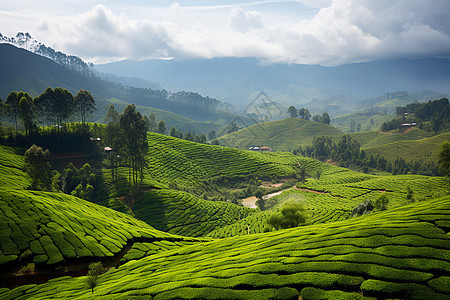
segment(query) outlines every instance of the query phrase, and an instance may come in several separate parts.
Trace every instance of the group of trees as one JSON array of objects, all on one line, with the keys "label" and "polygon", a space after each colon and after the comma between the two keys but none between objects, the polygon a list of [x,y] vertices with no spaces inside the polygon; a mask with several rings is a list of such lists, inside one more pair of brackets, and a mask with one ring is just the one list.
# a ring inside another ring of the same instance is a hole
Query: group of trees
[{"label": "group of trees", "polygon": [[442,98],[438,100],[430,101],[423,103],[419,103],[417,102],[408,104],[405,106],[400,106],[396,107],[396,111],[397,117],[390,121],[383,123],[381,127],[381,131],[388,131],[396,129],[400,129],[403,123],[410,123],[414,122],[417,123],[418,127],[427,131],[437,133],[443,130],[448,130],[448,124],[450,120],[450,106],[447,98]]},{"label": "group of trees", "polygon": [[433,162],[425,162],[415,161],[407,162],[402,158],[396,158],[393,162],[389,161],[380,155],[366,155],[365,151],[360,149],[360,144],[348,135],[343,135],[336,144],[330,137],[324,136],[313,137],[313,146],[308,146],[304,148],[300,147],[293,151],[294,154],[300,154],[323,161],[331,160],[339,163],[343,167],[351,167],[352,165],[362,167],[363,172],[368,173],[369,168],[377,169],[382,171],[386,171],[393,174],[407,174],[409,173],[435,176],[439,174],[438,165]]},{"label": "group of trees", "polygon": [[94,98],[89,91],[81,90],[74,96],[67,90],[62,88],[57,88],[53,89],[49,87],[46,91],[34,99],[27,92],[11,92],[6,99],[4,103],[0,101],[2,116],[8,118],[14,125],[16,135],[19,131],[19,124],[22,124],[26,137],[38,133],[38,126],[41,125],[44,131],[45,126],[56,125],[59,133],[61,129],[65,129],[68,121],[74,117],[78,117],[78,120],[85,124],[87,117],[96,110]]},{"label": "group of trees", "polygon": [[112,148],[111,160],[114,161],[117,156],[126,161],[128,167],[129,183],[135,186],[143,179],[143,174],[146,164],[145,157],[148,150],[148,144],[147,135],[148,127],[144,118],[136,109],[135,104],[130,104],[125,109],[123,113],[119,115],[112,104],[106,115],[106,120],[109,121],[104,132],[104,143]]},{"label": "group of trees", "polygon": [[[290,115],[290,117],[294,118],[299,116],[301,119],[310,120],[311,116],[310,111],[306,108],[302,108],[298,110],[293,106],[288,107],[288,112]],[[325,123],[323,124],[330,124],[330,117],[328,113],[324,112],[322,115],[318,114],[313,116],[312,120],[316,122]]]}]

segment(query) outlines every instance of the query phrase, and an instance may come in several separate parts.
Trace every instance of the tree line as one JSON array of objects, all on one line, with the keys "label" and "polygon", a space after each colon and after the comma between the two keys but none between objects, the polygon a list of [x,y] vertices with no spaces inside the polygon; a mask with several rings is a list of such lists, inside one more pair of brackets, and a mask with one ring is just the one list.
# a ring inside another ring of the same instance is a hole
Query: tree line
[{"label": "tree line", "polygon": [[39,133],[40,127],[42,132],[47,128],[55,127],[58,133],[62,131],[66,131],[69,119],[77,118],[82,124],[86,124],[86,118],[96,110],[95,100],[90,92],[85,90],[81,90],[74,96],[68,90],[58,87],[54,89],[50,88],[37,97],[33,98],[26,92],[18,92],[14,91],[9,94],[4,102],[0,98],[0,117],[6,117],[14,126],[15,135],[19,133],[19,124],[24,131],[26,137],[30,137]]},{"label": "tree line", "polygon": [[336,144],[329,136],[320,136],[314,137],[312,146],[302,147],[294,149],[293,153],[302,155],[324,161],[331,160],[335,162],[339,162],[340,166],[345,167],[357,166],[361,168],[364,173],[368,173],[370,168],[388,172],[394,175],[399,174],[406,174],[410,173],[435,176],[439,175],[439,165],[433,162],[426,163],[418,161],[412,161],[408,162],[401,158],[396,158],[393,162],[389,161],[379,154],[375,156],[372,155],[368,156],[365,151],[360,149],[360,144],[348,135],[343,135]]},{"label": "tree line", "polygon": [[440,98],[442,99],[419,103],[417,102],[408,104],[405,106],[400,106],[396,107],[396,113],[397,117],[388,122],[384,122],[381,126],[381,131],[388,131],[401,128],[403,123],[411,123],[415,122],[419,128],[427,131],[436,133],[449,130],[448,125],[450,121],[450,106],[447,98]]},{"label": "tree line", "polygon": [[[288,109],[288,114],[289,112],[290,117],[294,118],[296,117],[300,117],[301,119],[310,120],[311,116],[310,111],[306,108],[300,108],[298,111],[294,106],[290,106]],[[329,125],[331,120],[329,114],[325,111],[322,115],[318,114],[317,114],[311,117],[313,121],[323,123]]]}]

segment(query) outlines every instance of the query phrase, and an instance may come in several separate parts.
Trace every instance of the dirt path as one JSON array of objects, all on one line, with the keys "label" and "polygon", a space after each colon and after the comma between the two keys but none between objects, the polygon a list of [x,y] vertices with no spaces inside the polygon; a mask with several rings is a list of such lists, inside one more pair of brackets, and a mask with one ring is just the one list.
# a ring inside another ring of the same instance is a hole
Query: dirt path
[{"label": "dirt path", "polygon": [[[255,196],[250,196],[252,197],[249,197],[242,199],[243,206],[246,207],[253,208],[257,208],[256,203],[257,199],[258,200]],[[268,194],[264,196],[264,199],[268,199],[275,196],[280,195],[282,192],[293,189],[299,190],[296,186],[290,188],[284,189],[280,191]]]}]

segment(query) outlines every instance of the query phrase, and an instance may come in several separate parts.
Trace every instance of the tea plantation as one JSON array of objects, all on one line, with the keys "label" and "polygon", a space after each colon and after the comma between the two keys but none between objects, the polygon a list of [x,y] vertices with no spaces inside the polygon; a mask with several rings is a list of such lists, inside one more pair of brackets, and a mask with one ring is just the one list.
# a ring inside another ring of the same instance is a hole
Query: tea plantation
[{"label": "tea plantation", "polygon": [[17,149],[6,146],[0,145],[0,187],[6,187],[25,188],[32,184],[29,177],[24,171],[23,173],[22,167],[24,163],[24,158],[23,154],[26,150]]},{"label": "tea plantation", "polygon": [[0,189],[0,211],[1,243],[0,264],[8,263],[25,264],[29,262],[51,265],[82,258],[93,260],[111,257],[117,254],[128,244],[136,240],[148,242],[167,240],[172,243],[178,241],[195,241],[192,239],[174,235],[156,230],[147,224],[132,217],[86,201],[78,198],[60,193],[51,193],[32,191],[5,189]]},{"label": "tea plantation", "polygon": [[127,263],[100,276],[99,284],[92,293],[86,286],[86,277],[64,277],[37,285],[33,284],[22,286],[12,290],[4,288],[0,292],[1,299],[95,298],[100,299],[131,299],[137,297],[160,299],[196,298],[215,299],[298,299],[299,295],[304,299],[330,298],[335,299],[360,299],[364,297],[422,299],[449,299],[450,261],[450,196],[416,203],[340,222],[313,225],[273,232],[222,239],[169,250]]},{"label": "tea plantation", "polygon": [[136,217],[146,222],[155,228],[167,232],[187,236],[192,236],[196,237],[205,235],[213,230],[233,223],[248,216],[250,214],[254,213],[254,209],[246,208],[229,203],[217,201],[209,201],[198,198],[188,193],[174,190],[165,189],[163,190],[156,190],[147,192],[142,196],[136,199],[133,208]]}]

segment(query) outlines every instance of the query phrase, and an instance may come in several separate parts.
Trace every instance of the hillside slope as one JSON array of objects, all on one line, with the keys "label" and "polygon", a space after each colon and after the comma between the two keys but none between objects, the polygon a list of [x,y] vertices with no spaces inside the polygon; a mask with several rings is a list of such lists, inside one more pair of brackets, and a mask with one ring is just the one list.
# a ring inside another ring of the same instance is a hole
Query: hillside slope
[{"label": "hillside slope", "polygon": [[304,146],[311,145],[313,137],[324,135],[332,137],[339,137],[345,133],[331,126],[316,122],[304,120],[299,118],[287,118],[282,120],[259,123],[230,134],[223,136],[218,139],[220,144],[230,147],[242,149],[246,149],[250,146],[268,146],[277,151],[285,151],[292,150],[300,146]]},{"label": "hillside slope", "polygon": [[422,163],[432,163],[437,164],[439,151],[442,143],[446,141],[450,141],[450,132],[440,134],[432,137],[428,137],[420,139],[403,140],[379,145],[375,145],[372,143],[365,145],[364,149],[368,155],[375,155],[379,154],[387,159],[392,161],[398,158],[402,158],[408,161],[419,161]]},{"label": "hillside slope", "polygon": [[450,197],[441,198],[337,223],[315,225],[269,233],[223,239],[200,245],[193,245],[161,253],[126,264],[101,276],[99,284],[92,293],[86,286],[86,278],[61,278],[44,284],[23,286],[13,290],[1,289],[0,296],[5,299],[46,298],[90,298],[94,296],[98,299],[145,297],[155,297],[155,299],[194,298],[222,299],[227,298],[254,299],[298,299],[298,293],[304,299],[330,298],[363,299],[361,295],[380,298],[435,299],[448,299],[450,295],[449,285],[450,275],[450,238],[448,234],[450,217]]}]

